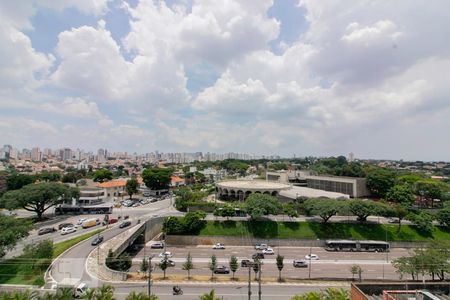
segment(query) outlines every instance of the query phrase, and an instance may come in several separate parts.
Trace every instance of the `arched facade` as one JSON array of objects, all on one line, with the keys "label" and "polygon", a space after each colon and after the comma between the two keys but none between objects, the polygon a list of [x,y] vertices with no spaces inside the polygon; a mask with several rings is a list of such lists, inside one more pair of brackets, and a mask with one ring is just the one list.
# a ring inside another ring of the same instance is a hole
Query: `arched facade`
[{"label": "arched facade", "polygon": [[291,187],[288,185],[275,182],[255,180],[235,180],[233,181],[224,181],[216,183],[216,191],[218,199],[223,199],[227,200],[230,199],[241,200],[245,200],[250,194],[254,193],[258,193],[277,197],[281,190],[289,189]]}]

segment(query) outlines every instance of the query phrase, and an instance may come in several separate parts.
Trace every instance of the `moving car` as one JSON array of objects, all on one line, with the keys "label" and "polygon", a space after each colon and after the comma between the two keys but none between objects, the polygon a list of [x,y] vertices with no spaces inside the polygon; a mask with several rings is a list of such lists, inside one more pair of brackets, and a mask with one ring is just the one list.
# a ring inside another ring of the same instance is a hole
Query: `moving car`
[{"label": "moving car", "polygon": [[252,259],[264,259],[264,254],[262,253],[256,253],[252,255]]},{"label": "moving car", "polygon": [[273,249],[272,248],[268,248],[266,249],[265,249],[261,252],[266,255],[271,255],[275,254]]},{"label": "moving car", "polygon": [[229,274],[230,272],[229,268],[225,267],[227,266],[219,265],[221,266],[217,266],[214,270],[214,273],[217,274]]},{"label": "moving car", "polygon": [[91,243],[92,246],[95,246],[101,243],[103,240],[104,239],[103,236],[97,236]]},{"label": "moving car", "polygon": [[163,252],[159,254],[159,257],[165,257],[170,258],[174,255],[170,252],[168,251],[164,252]]},{"label": "moving car", "polygon": [[[165,260],[167,261],[167,266],[169,267],[173,267],[175,266],[175,262],[173,260],[169,259]],[[161,265],[164,261],[164,260],[163,258],[161,261]]]},{"label": "moving car", "polygon": [[218,243],[214,245],[213,248],[214,249],[225,249],[225,248],[224,244]]},{"label": "moving car", "polygon": [[[113,218],[108,220],[108,224],[113,224],[118,222],[118,219]],[[107,223],[106,221],[102,221],[102,225],[106,225]]]},{"label": "moving car", "polygon": [[75,298],[83,297],[88,289],[88,285],[84,282],[80,282],[79,279],[75,278],[63,278],[58,284],[57,282],[56,288],[59,289],[63,288],[67,289],[71,291],[71,295]]},{"label": "moving car", "polygon": [[80,218],[77,223],[77,225],[82,225],[84,221],[88,220],[85,218]]},{"label": "moving car", "polygon": [[54,232],[56,231],[56,229],[52,227],[48,227],[46,228],[42,228],[38,231],[38,235],[41,235]]},{"label": "moving car", "polygon": [[71,227],[75,226],[71,223],[62,223],[58,225],[58,230],[62,230],[60,229],[67,227]]},{"label": "moving car", "polygon": [[131,225],[131,222],[129,221],[123,221],[119,226],[119,228],[123,228],[127,227]]},{"label": "moving car", "polygon": [[75,232],[76,232],[76,228],[74,227],[64,227],[66,228],[62,228],[61,233],[61,235],[69,234]]},{"label": "moving car", "polygon": [[268,245],[266,244],[256,244],[255,247],[256,250],[263,250],[268,248]]},{"label": "moving car", "polygon": [[296,259],[294,260],[293,261],[293,266],[296,268],[307,268],[308,266],[308,261],[307,261],[303,259]]},{"label": "moving car", "polygon": [[305,259],[310,260],[319,260],[319,256],[315,254],[307,254],[309,255],[305,255]]},{"label": "moving car", "polygon": [[163,249],[164,247],[164,243],[162,242],[156,242],[155,244],[154,242],[151,246],[152,249]]},{"label": "moving car", "polygon": [[241,259],[241,267],[247,267],[251,265],[251,261],[247,259],[243,259],[242,261]]},{"label": "moving car", "polygon": [[150,198],[150,203],[158,202],[157,201],[157,199],[155,198]]}]

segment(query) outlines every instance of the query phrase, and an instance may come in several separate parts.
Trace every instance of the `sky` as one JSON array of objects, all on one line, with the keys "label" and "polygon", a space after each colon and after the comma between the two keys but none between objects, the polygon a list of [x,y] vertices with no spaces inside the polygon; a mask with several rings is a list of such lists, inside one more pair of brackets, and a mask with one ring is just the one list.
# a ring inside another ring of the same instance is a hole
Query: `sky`
[{"label": "sky", "polygon": [[450,160],[450,8],[447,0],[418,1],[336,0],[168,0],[164,1],[142,0],[0,0],[0,144],[10,144],[18,148],[44,147],[55,148],[69,147],[95,151],[103,147],[110,151],[147,152],[235,152],[259,155],[279,154],[286,157],[346,155],[351,152],[358,158],[421,160]]}]

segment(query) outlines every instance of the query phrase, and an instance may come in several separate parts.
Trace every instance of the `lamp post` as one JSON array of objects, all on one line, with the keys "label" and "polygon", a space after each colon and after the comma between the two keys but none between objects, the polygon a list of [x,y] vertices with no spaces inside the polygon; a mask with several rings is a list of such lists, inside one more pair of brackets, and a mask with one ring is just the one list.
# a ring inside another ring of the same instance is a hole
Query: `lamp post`
[{"label": "lamp post", "polygon": [[309,262],[308,275],[308,279],[312,278],[311,277],[311,273],[312,261],[311,257],[312,251],[312,247],[310,246],[309,258]]},{"label": "lamp post", "polygon": [[251,294],[252,296],[251,287],[251,271],[253,264],[249,262],[248,267],[248,300],[251,300]]},{"label": "lamp post", "polygon": [[148,259],[149,260],[148,267],[148,295],[150,296],[152,295],[151,291],[152,279],[152,260],[154,257],[154,255],[150,255]]}]

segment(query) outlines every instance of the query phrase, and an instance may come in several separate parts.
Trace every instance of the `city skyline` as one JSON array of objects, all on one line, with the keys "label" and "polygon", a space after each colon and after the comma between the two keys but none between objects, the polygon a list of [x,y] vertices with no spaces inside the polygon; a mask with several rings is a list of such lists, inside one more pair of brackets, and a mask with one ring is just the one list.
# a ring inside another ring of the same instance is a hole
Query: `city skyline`
[{"label": "city skyline", "polygon": [[450,90],[445,78],[450,77],[449,33],[450,21],[445,10],[448,4],[445,0],[423,3],[373,1],[369,3],[307,0],[228,1],[221,4],[205,0],[172,0],[162,1],[140,0],[44,1],[28,0],[17,3],[0,1],[0,132],[0,145],[13,144],[20,148],[37,146],[53,148],[108,149],[115,151],[144,153],[150,151],[179,152],[250,153],[255,155],[306,156],[334,156],[354,152],[361,158],[448,161],[450,117]]}]

